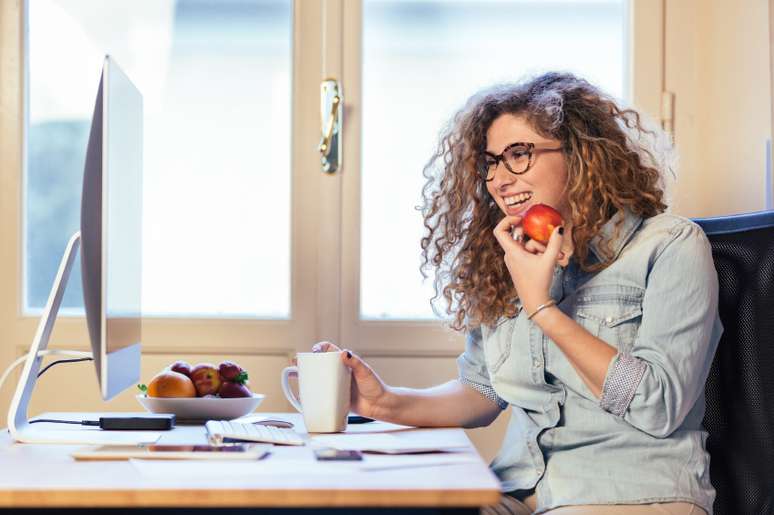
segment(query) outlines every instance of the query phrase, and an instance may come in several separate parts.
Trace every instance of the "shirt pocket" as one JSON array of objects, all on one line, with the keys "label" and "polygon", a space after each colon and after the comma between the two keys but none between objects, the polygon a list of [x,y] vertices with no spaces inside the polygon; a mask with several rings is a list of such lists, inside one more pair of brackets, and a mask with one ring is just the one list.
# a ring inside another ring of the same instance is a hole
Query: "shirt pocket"
[{"label": "shirt pocket", "polygon": [[642,302],[644,294],[644,290],[638,287],[614,285],[599,285],[578,290],[576,301],[576,320],[592,334],[618,349],[622,353],[629,352],[634,345],[642,320]]},{"label": "shirt pocket", "polygon": [[502,317],[497,323],[495,327],[487,336],[484,340],[484,352],[485,362],[490,375],[493,376],[508,358],[510,354],[511,346],[516,318],[508,318]]}]

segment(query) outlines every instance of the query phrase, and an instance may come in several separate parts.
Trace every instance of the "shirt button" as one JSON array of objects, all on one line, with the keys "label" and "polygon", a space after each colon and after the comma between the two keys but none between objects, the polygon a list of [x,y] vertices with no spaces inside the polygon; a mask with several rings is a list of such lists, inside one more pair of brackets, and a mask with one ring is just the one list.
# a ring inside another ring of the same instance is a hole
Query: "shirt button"
[{"label": "shirt button", "polygon": [[608,324],[612,323],[613,319],[612,317],[607,317],[605,320],[606,323]]},{"label": "shirt button", "polygon": [[541,366],[541,362],[537,360],[536,359],[533,363],[533,364],[535,368],[540,368]]}]

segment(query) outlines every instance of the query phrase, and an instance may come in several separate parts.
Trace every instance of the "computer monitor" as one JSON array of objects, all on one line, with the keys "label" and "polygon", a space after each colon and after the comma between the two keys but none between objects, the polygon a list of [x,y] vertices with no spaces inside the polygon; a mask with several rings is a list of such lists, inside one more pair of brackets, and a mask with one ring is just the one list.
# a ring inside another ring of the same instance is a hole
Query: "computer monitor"
[{"label": "computer monitor", "polygon": [[141,342],[141,308],[143,121],[142,95],[127,76],[110,56],[105,56],[95,104],[85,160],[81,206],[81,230],[70,239],[61,262],[9,410],[8,427],[14,440],[22,442],[99,443],[114,441],[113,437],[101,438],[99,431],[80,431],[52,429],[48,424],[30,424],[27,417],[28,405],[75,257],[80,245],[85,313],[92,353],[102,397],[107,400],[139,381]]},{"label": "computer monitor", "polygon": [[81,210],[81,260],[84,303],[89,334],[102,396],[106,401],[139,381],[141,336],[142,222],[143,115],[142,96],[136,87],[110,56],[105,56],[93,115],[84,168]]}]

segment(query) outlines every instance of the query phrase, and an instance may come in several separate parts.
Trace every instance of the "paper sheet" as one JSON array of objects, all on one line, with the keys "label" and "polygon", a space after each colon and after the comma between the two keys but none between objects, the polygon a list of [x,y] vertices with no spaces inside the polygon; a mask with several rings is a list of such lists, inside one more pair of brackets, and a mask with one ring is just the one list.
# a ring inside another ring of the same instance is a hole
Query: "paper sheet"
[{"label": "paper sheet", "polygon": [[402,438],[394,434],[382,433],[365,433],[349,434],[338,434],[313,436],[311,440],[315,445],[331,447],[341,450],[355,450],[394,454],[403,454],[427,452],[439,452],[465,449],[469,446],[462,444],[440,444],[425,438],[418,438],[418,435],[413,435],[409,438]]},{"label": "paper sheet", "polygon": [[394,469],[446,466],[464,464],[471,464],[479,462],[476,456],[464,453],[446,453],[448,454],[394,455],[367,455],[361,465],[361,469],[365,471],[374,471]]},{"label": "paper sheet", "polygon": [[[313,460],[283,459],[271,458],[255,461],[230,461],[226,466],[217,468],[217,479],[225,482],[263,475],[275,476],[280,475],[297,475],[301,472],[305,475],[339,476],[367,472],[375,472],[385,470],[472,464],[477,462],[476,457],[469,454],[455,453],[447,454],[387,456],[383,455],[368,455],[360,462],[321,462]],[[209,482],[213,481],[213,463],[202,461],[160,461],[132,459],[131,463],[144,477],[156,480],[162,480],[194,482],[200,480]]]},{"label": "paper sheet", "polygon": [[359,433],[387,432],[392,431],[402,431],[408,429],[413,429],[413,426],[408,426],[396,424],[388,422],[377,421],[361,424],[347,424],[346,434]]},{"label": "paper sheet", "polygon": [[[372,422],[360,424],[347,424],[346,434],[355,433],[370,433],[377,432],[400,431],[413,428],[413,426],[406,426],[377,420]],[[234,420],[241,423],[255,423],[267,420],[277,420],[287,422],[291,422],[291,417],[283,416],[268,417],[264,414],[258,413],[253,413]],[[297,430],[303,430],[303,426],[294,428]]]}]

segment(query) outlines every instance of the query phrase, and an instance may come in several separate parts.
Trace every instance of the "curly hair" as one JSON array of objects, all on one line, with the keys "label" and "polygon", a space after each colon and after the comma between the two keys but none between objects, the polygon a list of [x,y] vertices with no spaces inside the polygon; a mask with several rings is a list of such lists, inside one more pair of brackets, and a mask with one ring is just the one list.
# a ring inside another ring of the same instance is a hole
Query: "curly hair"
[{"label": "curly hair", "polygon": [[[522,115],[538,134],[561,142],[568,175],[565,190],[571,213],[572,236],[575,256],[582,270],[596,272],[609,266],[614,259],[610,240],[601,243],[602,260],[592,264],[589,258],[589,244],[605,223],[624,208],[646,219],[666,211],[664,172],[671,167],[659,166],[663,161],[648,143],[664,135],[656,129],[649,129],[636,110],[619,107],[613,99],[588,82],[571,74],[552,72],[518,83],[497,85],[473,95],[442,132],[438,146],[423,172],[426,182],[422,190],[425,236],[421,239],[422,257],[421,271],[426,278],[428,270],[435,272],[433,308],[442,295],[447,315],[452,315],[451,328],[460,331],[497,323],[498,318],[515,315],[517,294],[504,262],[504,252],[493,235],[493,229],[504,216],[474,169],[486,147],[486,134],[493,121],[503,114]],[[613,238],[618,237],[620,222],[615,227]]]}]

